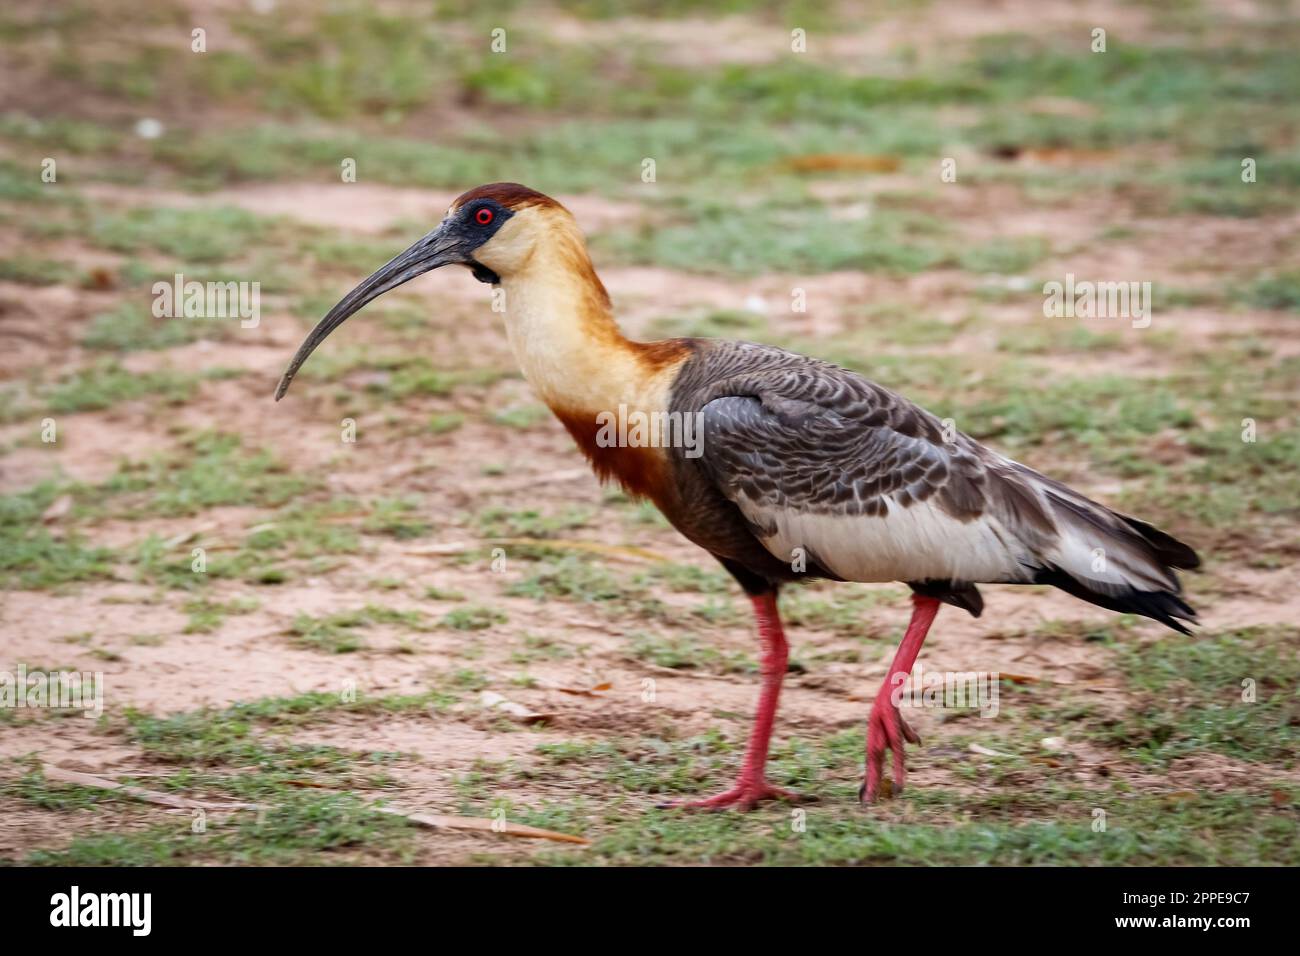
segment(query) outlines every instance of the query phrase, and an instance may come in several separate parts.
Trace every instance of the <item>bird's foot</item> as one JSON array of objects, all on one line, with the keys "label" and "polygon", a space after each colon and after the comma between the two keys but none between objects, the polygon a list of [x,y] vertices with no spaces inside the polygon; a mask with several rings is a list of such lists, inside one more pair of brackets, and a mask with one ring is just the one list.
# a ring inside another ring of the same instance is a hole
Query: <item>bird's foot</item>
[{"label": "bird's foot", "polygon": [[659,809],[719,810],[733,806],[743,811],[753,810],[761,801],[776,799],[794,803],[807,802],[810,798],[803,795],[770,785],[763,777],[746,778],[742,776],[736,786],[724,792],[708,798],[693,800],[676,800],[658,804]]},{"label": "bird's foot", "polygon": [[864,782],[859,791],[859,799],[865,803],[874,803],[881,794],[884,753],[887,748],[893,753],[893,785],[888,792],[893,793],[903,790],[906,774],[904,755],[904,741],[920,745],[921,738],[902,718],[898,709],[890,701],[878,698],[871,708],[867,733],[866,772]]}]

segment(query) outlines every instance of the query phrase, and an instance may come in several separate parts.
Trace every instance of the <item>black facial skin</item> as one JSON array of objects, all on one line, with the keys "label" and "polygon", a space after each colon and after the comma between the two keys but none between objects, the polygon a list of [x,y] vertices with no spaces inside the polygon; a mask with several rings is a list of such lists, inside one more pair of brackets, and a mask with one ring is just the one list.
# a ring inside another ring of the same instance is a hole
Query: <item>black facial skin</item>
[{"label": "black facial skin", "polygon": [[[466,204],[457,214],[453,233],[462,239],[466,246],[475,249],[487,242],[508,219],[513,215],[512,211],[494,200],[484,199]],[[500,280],[499,276],[489,268],[470,258],[464,264],[470,268],[475,279],[488,284],[499,284]],[[480,209],[489,209],[493,214],[492,221],[484,227],[474,219]]]},{"label": "black facial skin", "polygon": [[480,263],[473,262],[469,264],[474,278],[481,282],[489,284],[496,285],[500,283],[500,278],[497,274]]},{"label": "black facial skin", "polygon": [[[469,202],[436,228],[362,282],[330,310],[303,342],[282,377],[275,394],[277,402],[284,395],[298,370],[312,352],[333,330],[375,298],[421,274],[448,264],[460,264],[470,268],[475,278],[482,282],[499,284],[500,276],[473,258],[473,254],[490,239],[514,213],[495,200],[483,198]],[[492,217],[486,224],[478,221],[480,212],[487,210]]]}]

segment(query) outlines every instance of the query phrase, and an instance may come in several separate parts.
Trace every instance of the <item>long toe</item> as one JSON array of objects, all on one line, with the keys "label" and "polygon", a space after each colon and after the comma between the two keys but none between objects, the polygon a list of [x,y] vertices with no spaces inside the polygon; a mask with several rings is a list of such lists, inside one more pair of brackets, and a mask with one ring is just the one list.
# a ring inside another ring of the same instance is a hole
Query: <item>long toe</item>
[{"label": "long toe", "polygon": [[745,811],[754,809],[759,803],[770,800],[780,800],[795,803],[810,802],[811,798],[786,790],[772,786],[764,781],[742,781],[729,790],[711,797],[701,799],[668,801],[657,805],[659,809],[714,810],[732,807]]},{"label": "long toe", "polygon": [[890,792],[898,792],[903,788],[906,776],[904,742],[920,743],[920,737],[901,717],[896,708],[889,706],[877,707],[873,705],[869,720],[867,739],[866,770],[863,784],[859,791],[860,802],[873,803],[881,796],[885,749],[891,750],[893,760],[893,785]]}]

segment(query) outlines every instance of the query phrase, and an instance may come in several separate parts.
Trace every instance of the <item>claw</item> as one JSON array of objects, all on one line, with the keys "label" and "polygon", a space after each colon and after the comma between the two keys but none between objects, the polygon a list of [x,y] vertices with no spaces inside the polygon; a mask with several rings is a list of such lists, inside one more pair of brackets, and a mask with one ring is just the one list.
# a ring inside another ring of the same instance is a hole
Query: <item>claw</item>
[{"label": "claw", "polygon": [[[859,799],[865,802],[874,802],[878,795],[889,795],[903,789],[905,779],[904,741],[920,745],[920,737],[901,717],[891,693],[897,686],[896,681],[910,672],[939,607],[939,599],[919,594],[913,594],[913,613],[901,643],[870,713],[867,735],[866,772]],[[883,758],[886,747],[893,752],[894,781],[888,792],[882,789]]]},{"label": "claw", "polygon": [[794,803],[810,802],[813,798],[770,785],[764,780],[742,780],[734,788],[708,798],[693,800],[675,800],[657,804],[657,808],[664,809],[718,810],[733,806],[743,811],[753,810],[760,802],[774,799]]},{"label": "claw", "polygon": [[[921,741],[919,734],[906,723],[892,703],[878,701],[871,709],[867,737],[867,764],[864,782],[859,791],[859,801],[873,804],[879,796],[889,796],[904,789],[906,770],[903,744],[907,742],[919,745]],[[891,788],[882,787],[884,751],[890,749],[893,756],[893,779]]]}]

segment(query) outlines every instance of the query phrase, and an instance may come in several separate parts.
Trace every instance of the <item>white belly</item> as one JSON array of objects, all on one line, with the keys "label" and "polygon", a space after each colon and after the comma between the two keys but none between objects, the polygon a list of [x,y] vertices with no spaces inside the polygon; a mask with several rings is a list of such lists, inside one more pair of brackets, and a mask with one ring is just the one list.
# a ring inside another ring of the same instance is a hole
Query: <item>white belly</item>
[{"label": "white belly", "polygon": [[963,523],[928,503],[916,503],[905,509],[888,501],[888,513],[880,516],[836,515],[787,511],[763,513],[746,500],[739,501],[742,511],[762,528],[775,524],[776,532],[761,539],[767,550],[786,563],[796,560],[801,547],[808,556],[846,580],[862,582],[945,580],[979,582],[1028,580],[1028,573],[1022,562],[1029,557],[1016,540],[987,515]]}]

